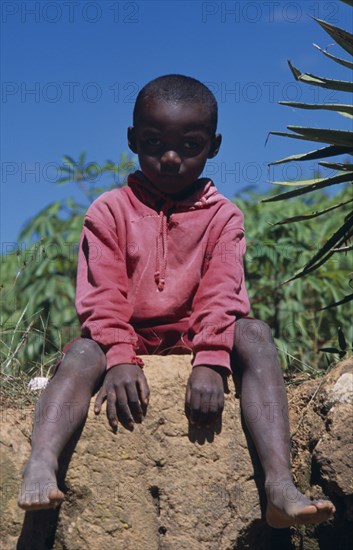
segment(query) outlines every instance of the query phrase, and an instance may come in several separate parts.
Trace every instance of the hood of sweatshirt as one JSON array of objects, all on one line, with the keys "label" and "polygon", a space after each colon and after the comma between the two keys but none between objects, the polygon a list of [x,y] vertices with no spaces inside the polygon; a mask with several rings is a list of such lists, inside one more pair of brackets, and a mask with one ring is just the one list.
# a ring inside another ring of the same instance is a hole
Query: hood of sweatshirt
[{"label": "hood of sweatshirt", "polygon": [[185,211],[207,208],[216,203],[222,196],[214,185],[213,181],[207,178],[201,178],[195,181],[188,195],[182,199],[174,199],[158,190],[153,185],[144,175],[140,170],[128,176],[128,185],[139,200],[143,203],[157,211],[159,215],[159,222],[156,237],[156,261],[154,279],[159,291],[163,291],[165,287],[165,275],[167,267],[168,253],[168,217],[171,213]]},{"label": "hood of sweatshirt", "polygon": [[190,193],[183,199],[174,199],[158,190],[144,175],[140,170],[128,176],[128,185],[133,191],[136,196],[145,204],[159,211],[162,210],[167,213],[171,210],[177,211],[186,210],[191,210],[199,208],[204,208],[216,203],[221,195],[214,185],[213,181],[207,178],[200,178],[194,182],[190,189]]}]

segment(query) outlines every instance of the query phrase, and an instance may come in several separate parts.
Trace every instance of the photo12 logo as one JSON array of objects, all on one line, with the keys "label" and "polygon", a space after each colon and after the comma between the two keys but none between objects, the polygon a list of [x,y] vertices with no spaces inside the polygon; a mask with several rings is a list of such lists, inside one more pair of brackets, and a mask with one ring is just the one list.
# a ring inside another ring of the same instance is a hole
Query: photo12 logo
[{"label": "photo12 logo", "polygon": [[60,102],[75,103],[73,102],[96,103],[102,100],[104,101],[111,100],[115,103],[135,103],[140,87],[135,81],[107,83],[104,86],[101,82],[91,81],[86,82],[72,81],[51,81],[47,82],[31,81],[3,81],[1,87],[1,103],[17,102],[24,103],[42,103],[55,104]]},{"label": "photo12 logo", "polygon": [[274,24],[279,23],[296,23],[306,20],[311,16],[316,18],[323,19],[333,24],[338,22],[339,5],[339,1],[293,2],[279,1],[275,0],[261,1],[249,1],[240,0],[236,1],[206,1],[201,3],[201,16],[202,22],[211,24],[216,22],[226,24],[254,23],[265,22]]},{"label": "photo12 logo", "polygon": [[114,1],[116,2],[68,1],[3,1],[1,4],[1,19],[2,23],[14,22],[23,24],[58,23],[68,23],[72,24],[79,23],[96,24],[96,23],[112,21],[115,23],[126,24],[139,23],[139,18],[140,6],[138,2],[130,2]]}]

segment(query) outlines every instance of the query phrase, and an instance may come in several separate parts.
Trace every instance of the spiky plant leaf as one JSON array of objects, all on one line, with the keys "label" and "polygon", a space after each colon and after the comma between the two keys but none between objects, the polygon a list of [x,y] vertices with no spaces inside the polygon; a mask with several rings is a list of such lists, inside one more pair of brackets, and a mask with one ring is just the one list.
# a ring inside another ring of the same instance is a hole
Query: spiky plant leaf
[{"label": "spiky plant leaf", "polygon": [[339,171],[353,171],[353,164],[345,163],[341,163],[323,162],[319,162],[318,164],[326,168],[333,169]]},{"label": "spiky plant leaf", "polygon": [[335,246],[340,246],[347,240],[349,240],[353,235],[353,213],[352,215],[347,216],[345,221],[340,228],[336,231],[310,260],[299,270],[294,275],[294,276],[286,280],[283,284],[294,280],[318,269],[322,265],[335,253],[334,250]]},{"label": "spiky plant leaf", "polygon": [[[326,214],[326,213],[341,207],[352,202],[353,202],[353,198],[352,200],[345,201],[322,210],[313,212],[310,214],[299,215],[284,219],[272,225],[282,225],[290,223],[312,219],[320,216]],[[336,249],[335,252],[337,251]]]},{"label": "spiky plant leaf", "polygon": [[319,51],[332,60],[338,63],[339,64],[351,69],[353,69],[353,63],[341,58],[339,58],[331,54],[325,50],[321,48],[316,44],[313,44],[313,46],[319,50]]},{"label": "spiky plant leaf", "polygon": [[315,86],[336,90],[348,92],[353,92],[353,82],[348,81],[329,79],[309,73],[303,73],[297,68],[288,60],[289,66],[296,80]]},{"label": "spiky plant leaf", "polygon": [[352,147],[353,139],[353,132],[349,131],[329,129],[316,128],[297,126],[288,126],[287,128],[297,134],[300,134],[300,138],[303,139],[320,142],[347,147]]},{"label": "spiky plant leaf", "polygon": [[[332,177],[316,180],[316,183],[310,184],[301,188],[291,191],[286,192],[276,195],[270,197],[262,200],[261,202],[273,202],[294,197],[333,185],[349,182],[353,176],[353,173],[349,172]],[[270,182],[273,184],[289,185],[293,185],[293,182]]]},{"label": "spiky plant leaf", "polygon": [[302,153],[294,155],[291,155],[282,159],[269,163],[269,166],[279,164],[295,161],[314,160],[322,158],[326,158],[332,156],[353,153],[353,148],[336,146],[331,146],[331,145],[306,153]]},{"label": "spiky plant leaf", "polygon": [[310,104],[298,102],[285,101],[283,102],[279,102],[279,104],[297,108],[313,110],[319,109],[336,111],[337,112],[344,112],[353,115],[353,106],[350,104]]},{"label": "spiky plant leaf", "polygon": [[337,44],[338,44],[351,55],[353,55],[353,35],[346,31],[327,22],[320,19],[314,18],[317,23],[334,39]]},{"label": "spiky plant leaf", "polygon": [[353,301],[353,293],[349,295],[348,295],[344,298],[343,299],[336,302],[330,304],[324,307],[319,309],[318,311],[321,311],[336,307],[347,303]]},{"label": "spiky plant leaf", "polygon": [[[271,131],[268,135],[275,135],[308,141],[315,141],[320,142],[327,143],[338,142],[335,144],[346,147],[349,154],[352,154],[353,148],[349,139],[350,134],[353,134],[352,132],[343,132],[339,130],[319,129],[312,128],[308,129],[312,131],[310,136],[306,135],[297,135],[292,133],[286,132]],[[293,127],[288,126],[288,129],[300,128],[302,127]],[[317,131],[317,135],[315,135],[315,130]],[[330,135],[325,133],[330,132]]]}]

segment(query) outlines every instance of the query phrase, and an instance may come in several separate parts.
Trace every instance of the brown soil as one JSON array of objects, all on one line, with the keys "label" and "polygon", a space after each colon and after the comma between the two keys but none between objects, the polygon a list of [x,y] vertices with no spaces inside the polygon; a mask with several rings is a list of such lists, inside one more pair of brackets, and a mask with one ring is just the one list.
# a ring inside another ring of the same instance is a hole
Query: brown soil
[{"label": "brown soil", "polygon": [[249,447],[242,427],[239,405],[231,381],[219,434],[212,431],[198,432],[190,428],[184,414],[184,393],[190,367],[188,356],[157,357],[145,357],[146,373],[151,390],[151,398],[147,418],[131,433],[120,427],[117,435],[111,432],[104,415],[96,418],[91,410],[79,442],[63,458],[63,475],[70,459],[65,478],[60,480],[60,488],[65,492],[65,501],[59,510],[25,513],[17,507],[17,497],[22,467],[29,455],[33,405],[17,410],[6,408],[2,410],[1,456],[2,519],[0,545],[3,550],[16,548],[73,550],[107,548],[126,550],[227,550],[301,550],[351,549],[351,525],[353,505],[353,492],[350,462],[353,453],[351,435],[353,360],[347,360],[341,363],[325,377],[288,388],[291,428],[293,435],[293,468],[298,487],[310,497],[330,497],[338,509],[333,522],[316,527],[273,530],[263,522],[264,498],[261,472],[253,449]]}]

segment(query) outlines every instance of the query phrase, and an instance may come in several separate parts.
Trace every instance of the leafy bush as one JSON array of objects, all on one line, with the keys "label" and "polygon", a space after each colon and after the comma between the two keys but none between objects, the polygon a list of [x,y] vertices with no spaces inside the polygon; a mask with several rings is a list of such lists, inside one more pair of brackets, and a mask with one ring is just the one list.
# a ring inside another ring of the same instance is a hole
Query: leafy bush
[{"label": "leafy bush", "polygon": [[[124,185],[127,173],[134,169],[135,161],[123,154],[118,165],[109,160],[101,166],[94,162],[86,163],[86,155],[82,152],[77,163],[70,156],[64,156],[59,184],[73,183],[79,187],[85,199],[85,204],[78,203],[70,198],[51,204],[38,213],[27,225],[20,234],[18,249],[1,258],[2,269],[1,318],[2,368],[4,373],[14,373],[19,370],[34,371],[39,369],[46,371],[55,364],[63,345],[78,335],[80,331],[74,307],[75,293],[75,281],[77,265],[77,250],[82,228],[84,214],[91,202],[101,193],[115,187]],[[108,175],[108,182],[102,187],[96,187],[96,182],[102,174]]]},{"label": "leafy bush", "polygon": [[[246,199],[236,199],[237,204],[244,210],[247,241],[247,253],[245,262],[247,287],[252,307],[252,315],[269,323],[272,328],[278,348],[281,352],[282,364],[292,372],[296,370],[306,371],[312,374],[319,374],[321,368],[325,368],[332,357],[318,352],[321,347],[328,347],[336,350],[337,355],[342,354],[347,346],[344,341],[343,332],[347,338],[352,334],[349,309],[337,308],[322,310],[327,303],[337,301],[350,290],[350,264],[348,258],[344,253],[330,259],[315,274],[283,284],[296,271],[310,259],[315,251],[319,250],[336,225],[336,219],[329,215],[324,218],[313,218],[309,224],[275,224],[276,220],[283,214],[283,205],[278,203],[259,204],[260,196],[254,195]],[[286,205],[286,212],[289,217],[298,217],[306,210],[329,209],[342,201],[345,191],[331,198],[322,193],[312,198],[298,197]]]}]

